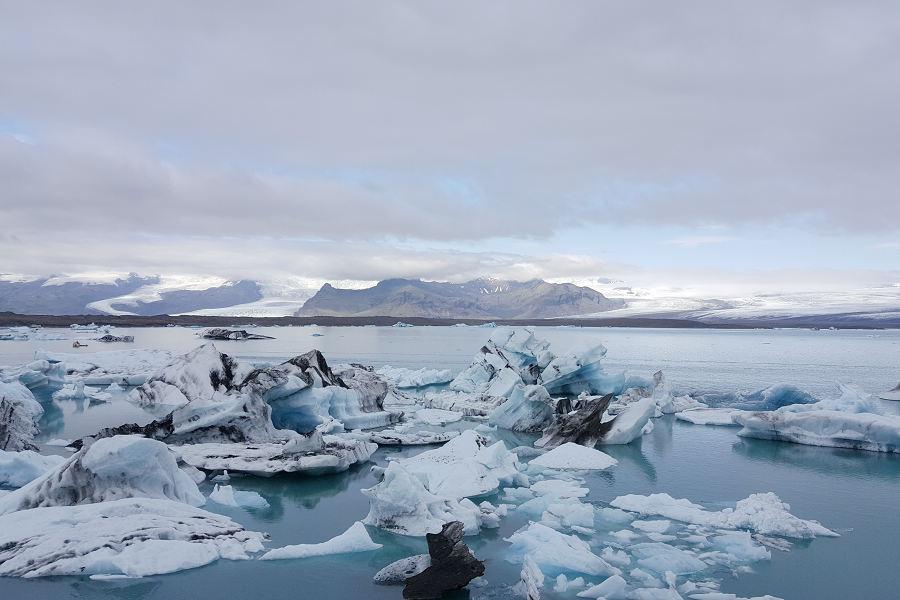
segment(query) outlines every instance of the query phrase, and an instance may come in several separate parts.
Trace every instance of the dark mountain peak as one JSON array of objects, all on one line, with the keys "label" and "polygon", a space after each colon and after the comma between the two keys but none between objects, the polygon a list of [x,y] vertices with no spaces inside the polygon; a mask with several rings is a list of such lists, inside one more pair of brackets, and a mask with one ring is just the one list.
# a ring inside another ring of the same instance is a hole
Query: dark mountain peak
[{"label": "dark mountain peak", "polygon": [[570,284],[554,284],[538,279],[522,282],[486,277],[482,277],[461,283],[438,282],[398,278],[384,280],[369,288],[357,290],[324,286],[297,311],[297,316],[378,316],[456,318],[548,318],[596,313],[624,306],[623,300],[610,300],[595,290]]}]

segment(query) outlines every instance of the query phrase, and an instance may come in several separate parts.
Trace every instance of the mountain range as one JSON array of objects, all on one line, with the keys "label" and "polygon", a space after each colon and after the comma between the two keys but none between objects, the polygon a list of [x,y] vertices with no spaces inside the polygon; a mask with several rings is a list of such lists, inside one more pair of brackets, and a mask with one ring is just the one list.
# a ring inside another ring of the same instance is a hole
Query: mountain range
[{"label": "mountain range", "polygon": [[0,312],[34,315],[183,315],[257,318],[296,316],[305,317],[334,316],[414,318],[475,319],[491,320],[578,317],[641,319],[676,319],[723,325],[834,326],[900,327],[900,283],[834,292],[759,294],[733,298],[667,297],[628,288],[601,288],[614,298],[590,287],[536,280],[521,282],[484,278],[461,283],[432,282],[415,279],[389,279],[363,289],[350,289],[356,282],[330,284],[298,277],[275,281],[238,280],[230,281],[215,277],[143,276],[133,273],[127,275],[73,276],[58,275],[29,279],[0,275]]},{"label": "mountain range", "polygon": [[342,289],[326,284],[297,311],[296,316],[382,316],[448,318],[507,319],[549,318],[598,313],[624,307],[624,300],[610,299],[593,289],[568,283],[551,283],[541,280],[521,282],[491,279],[478,279],[462,283],[432,282],[415,279],[388,279],[366,289]]}]

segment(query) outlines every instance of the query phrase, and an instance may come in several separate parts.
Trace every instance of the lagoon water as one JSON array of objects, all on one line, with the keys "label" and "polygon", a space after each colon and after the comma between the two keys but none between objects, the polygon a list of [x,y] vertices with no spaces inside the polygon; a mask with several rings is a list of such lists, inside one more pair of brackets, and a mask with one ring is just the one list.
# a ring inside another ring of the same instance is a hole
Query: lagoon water
[{"label": "lagoon water", "polygon": [[[788,600],[889,599],[900,597],[900,570],[896,569],[897,539],[900,534],[900,456],[738,438],[737,429],[688,425],[669,416],[657,420],[654,431],[631,445],[603,448],[620,462],[609,472],[587,477],[590,501],[602,506],[620,494],[664,492],[712,507],[730,505],[754,492],[774,491],[802,518],[818,520],[842,536],[797,543],[787,552],[773,550],[770,560],[754,564],[753,573],[716,573],[724,591],[744,596],[771,594]],[[891,389],[900,379],[900,331],[696,330],[537,328],[536,333],[560,349],[598,339],[608,347],[607,368],[647,376],[661,368],[679,392],[747,393],[778,383],[790,383],[821,398],[833,394],[836,382],[854,383],[870,393]],[[150,598],[154,599],[223,598],[297,599],[401,598],[401,588],[375,586],[370,580],[376,570],[398,558],[425,551],[425,541],[372,531],[373,539],[385,545],[375,552],[285,561],[225,561],[177,574],[131,580],[99,581],[77,578],[18,579],[0,578],[0,598]],[[494,330],[470,327],[358,328],[285,327],[259,329],[276,340],[215,343],[221,351],[260,363],[280,361],[315,347],[332,362],[462,369]],[[346,473],[324,477],[232,478],[235,488],[256,490],[271,503],[270,510],[249,511],[208,504],[207,509],[228,515],[249,528],[271,534],[270,546],[323,541],[342,532],[368,513],[368,501],[359,491],[376,483],[367,464]],[[46,412],[42,439],[80,437],[107,425],[152,418],[123,400],[106,405],[50,401],[44,393]],[[505,562],[506,538],[526,521],[512,511],[499,528],[466,540],[478,557],[487,559],[486,586],[459,593],[458,598],[516,598],[508,586],[518,581],[519,566]],[[115,330],[136,337],[134,346],[186,351],[199,344],[195,330],[184,328]],[[36,349],[73,353],[70,340],[0,342],[0,365],[31,361]],[[373,460],[383,466],[389,454],[421,451],[380,449]],[[124,348],[92,342],[79,353]],[[575,594],[555,594],[549,579],[542,598],[566,598]],[[511,445],[530,442],[530,437],[508,435]]]}]

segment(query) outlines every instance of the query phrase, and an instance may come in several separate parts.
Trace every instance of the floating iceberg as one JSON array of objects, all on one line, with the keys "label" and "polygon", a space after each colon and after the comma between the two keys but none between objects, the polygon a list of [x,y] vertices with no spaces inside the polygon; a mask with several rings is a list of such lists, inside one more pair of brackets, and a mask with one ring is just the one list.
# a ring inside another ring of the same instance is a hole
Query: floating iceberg
[{"label": "floating iceberg", "polygon": [[38,359],[18,367],[0,369],[0,382],[12,382],[17,381],[29,389],[34,389],[49,385],[65,383],[66,375],[64,365],[39,358]]},{"label": "floating iceberg", "polygon": [[39,507],[80,505],[114,500],[131,497],[164,498],[195,506],[203,505],[206,501],[193,479],[178,467],[173,453],[161,442],[137,436],[118,436],[99,440],[79,451],[57,466],[18,490],[0,498],[0,515]]},{"label": "floating iceberg", "polygon": [[549,469],[564,470],[604,470],[616,465],[618,461],[601,451],[574,443],[568,442],[530,461],[529,466],[535,466]]},{"label": "floating iceberg", "polygon": [[0,450],[12,451],[31,450],[38,450],[34,443],[34,437],[39,433],[38,422],[43,414],[43,409],[26,386],[18,381],[5,382],[0,379]]},{"label": "floating iceberg", "polygon": [[404,558],[396,561],[382,568],[373,576],[373,582],[384,585],[397,585],[405,583],[406,579],[423,571],[431,565],[431,557],[427,554],[421,554]]},{"label": "floating iceberg", "polygon": [[431,493],[419,479],[405,470],[400,462],[391,462],[385,471],[381,482],[374,487],[362,490],[363,494],[369,497],[370,511],[363,523],[399,534],[411,536],[423,536],[427,533],[439,531],[444,524],[451,521],[461,521],[467,534],[473,534],[479,531],[482,522],[481,509],[467,498],[460,499],[444,497]]},{"label": "floating iceberg", "polygon": [[840,385],[840,396],[810,404],[789,405],[770,412],[745,412],[734,417],[735,422],[743,427],[737,434],[741,436],[819,446],[835,447],[884,452],[900,452],[900,416],[885,413],[878,401],[854,386]]},{"label": "floating iceberg", "polygon": [[646,425],[655,412],[656,406],[656,401],[652,397],[641,399],[626,406],[624,410],[612,419],[609,430],[599,439],[598,444],[610,445],[630,443],[641,436]]},{"label": "floating iceberg", "polygon": [[209,494],[209,500],[221,505],[228,506],[255,509],[266,509],[270,507],[269,503],[259,494],[253,491],[236,490],[230,485],[222,485],[216,484],[213,491]]},{"label": "floating iceberg", "polygon": [[540,432],[552,418],[555,410],[555,402],[544,387],[539,385],[519,385],[513,389],[506,401],[491,412],[489,419],[491,425],[514,431],[529,432]]},{"label": "floating iceberg", "polygon": [[52,455],[46,456],[33,451],[27,450],[11,452],[0,450],[0,487],[9,487],[16,488],[21,487],[44,474],[66,460],[64,457]]},{"label": "floating iceberg", "polygon": [[578,593],[577,597],[610,600],[626,600],[627,584],[625,579],[619,575],[612,575],[598,585],[593,586]]},{"label": "floating iceberg", "polygon": [[0,516],[0,576],[33,577],[68,575],[99,577],[115,576],[138,577],[169,573],[206,565],[220,558],[238,560],[262,550],[263,534],[247,531],[230,519],[173,500],[146,498],[128,498],[83,505],[34,508]]},{"label": "floating iceberg", "polygon": [[297,559],[318,556],[369,551],[379,549],[383,545],[373,542],[362,522],[357,521],[345,532],[325,542],[309,544],[290,545],[270,550],[261,556],[259,560]]},{"label": "floating iceberg", "polygon": [[467,430],[437,449],[431,450],[401,461],[404,469],[421,480],[429,492],[446,497],[458,498],[481,496],[495,492],[503,485],[513,485],[523,480],[516,455],[508,451],[503,442],[498,442],[488,447],[486,440],[471,430]]},{"label": "floating iceberg", "polygon": [[620,571],[592,552],[588,543],[573,535],[566,535],[540,523],[531,523],[505,539],[511,544],[508,559],[514,562],[521,562],[529,555],[544,573],[553,575],[562,572],[575,572],[598,576],[620,574]]},{"label": "floating iceberg", "polygon": [[376,444],[345,437],[319,434],[311,436],[300,445],[291,442],[253,443],[244,444],[224,443],[211,443],[189,444],[171,447],[185,463],[205,471],[232,471],[267,477],[282,473],[301,473],[309,475],[319,475],[344,471],[358,463],[368,461],[377,448]]},{"label": "floating iceberg", "polygon": [[414,388],[425,387],[431,385],[447,383],[453,379],[451,371],[446,369],[432,369],[428,368],[410,369],[386,365],[379,368],[375,371],[378,375],[390,383],[399,388]]},{"label": "floating iceberg", "polygon": [[745,412],[739,409],[727,408],[692,408],[684,411],[676,413],[676,419],[698,425],[731,426],[739,426],[735,421],[736,416]]},{"label": "floating iceberg", "polygon": [[444,431],[440,432],[424,431],[414,431],[403,429],[394,428],[375,431],[355,431],[342,434],[342,438],[353,439],[370,442],[378,445],[401,446],[434,445],[442,444],[460,435],[459,431]]},{"label": "floating iceberg", "polygon": [[461,522],[449,522],[442,527],[440,532],[426,534],[429,553],[429,564],[424,570],[408,578],[403,593],[403,597],[410,600],[429,600],[442,598],[446,592],[465,588],[472,580],[483,575],[485,571],[484,563],[476,558],[463,541],[464,527]]},{"label": "floating iceberg", "polygon": [[93,352],[85,354],[46,352],[35,352],[35,358],[45,360],[62,368],[69,382],[81,382],[86,385],[105,386],[114,383],[130,386],[141,385],[157,370],[172,362],[174,356],[169,351],[150,349],[129,349],[131,350]]},{"label": "floating iceberg", "polygon": [[789,512],[790,506],[772,492],[754,494],[737,502],[735,508],[718,511],[710,511],[685,499],[675,499],[664,493],[646,496],[636,495],[619,496],[610,502],[611,506],[646,516],[659,516],[686,523],[723,529],[742,529],[761,534],[803,539],[810,539],[821,536],[836,537],[836,533],[826,528],[816,521],[799,519]]}]

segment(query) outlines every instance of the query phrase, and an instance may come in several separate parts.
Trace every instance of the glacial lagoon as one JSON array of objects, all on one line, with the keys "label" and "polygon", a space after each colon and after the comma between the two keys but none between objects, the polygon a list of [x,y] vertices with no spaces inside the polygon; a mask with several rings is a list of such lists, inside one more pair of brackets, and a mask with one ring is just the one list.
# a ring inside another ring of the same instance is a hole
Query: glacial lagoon
[{"label": "glacial lagoon", "polygon": [[[703,577],[721,581],[721,591],[747,597],[769,594],[789,600],[897,597],[900,581],[895,552],[900,519],[896,506],[900,485],[900,455],[799,445],[738,437],[736,428],[691,425],[668,415],[655,419],[653,431],[628,445],[601,448],[619,462],[615,468],[582,476],[590,493],[582,500],[603,507],[618,495],[665,493],[717,510],[757,492],[775,492],[799,518],[817,520],[841,536],[794,541],[788,550],[771,550],[771,559],[752,563],[751,569],[712,568]],[[820,398],[834,396],[836,383],[852,383],[873,394],[893,388],[900,379],[900,331],[704,330],[537,328],[535,333],[560,349],[598,340],[608,348],[604,369],[648,377],[661,368],[674,390],[728,402],[730,398],[785,382]],[[384,547],[370,552],[281,561],[218,561],[207,566],[173,574],[135,579],[100,581],[77,577],[24,579],[0,578],[0,598],[336,598],[401,598],[401,588],[373,585],[373,573],[396,559],[425,552],[425,540],[395,535],[370,527],[371,538]],[[218,350],[254,363],[276,363],[316,347],[333,363],[353,362],[376,366],[462,370],[495,330],[475,327],[283,327],[258,330],[276,339],[215,342]],[[230,517],[248,529],[269,533],[268,548],[328,540],[368,514],[369,500],[359,491],[378,483],[371,464],[385,466],[389,456],[413,455],[430,447],[378,449],[372,461],[338,474],[321,476],[232,477],[234,489],[256,491],[269,502],[270,508],[245,510],[208,503],[204,508]],[[45,409],[38,444],[55,438],[74,439],[126,421],[147,422],[154,417],[119,397],[105,404],[50,399],[50,390],[34,390]],[[497,529],[487,529],[465,540],[476,555],[486,561],[485,583],[458,594],[460,598],[514,598],[522,566],[506,561],[510,544],[503,540],[528,522],[527,516],[512,510]],[[196,330],[185,328],[116,329],[135,338],[135,344],[110,346],[91,341],[79,353],[146,347],[184,353],[200,344]],[[37,351],[72,353],[72,332],[66,331],[67,340],[0,341],[0,366],[30,362]],[[511,447],[530,444],[537,436],[499,431],[491,435]],[[548,576],[542,598],[574,598],[576,590],[557,594]],[[464,419],[447,427],[474,428],[480,421]],[[41,445],[44,452],[67,454],[62,448]],[[208,496],[213,484],[205,482],[199,488]]]}]

